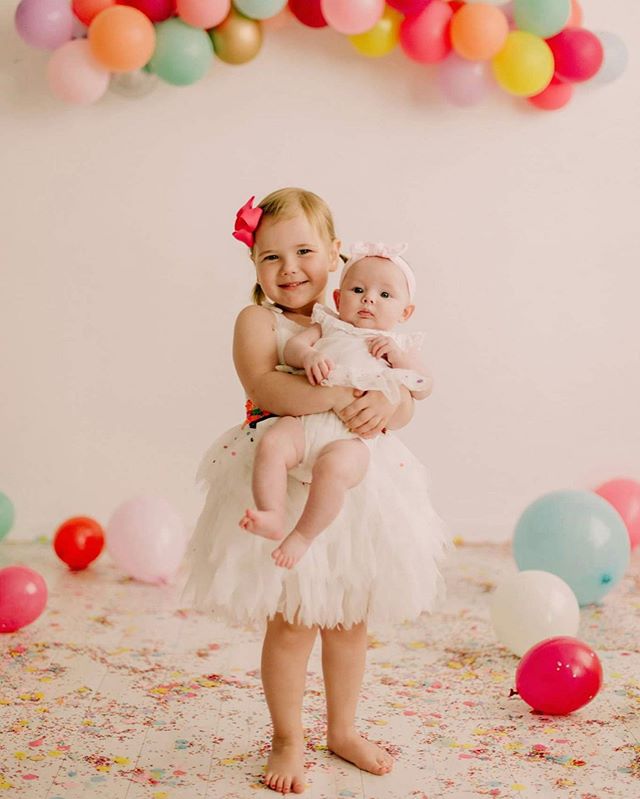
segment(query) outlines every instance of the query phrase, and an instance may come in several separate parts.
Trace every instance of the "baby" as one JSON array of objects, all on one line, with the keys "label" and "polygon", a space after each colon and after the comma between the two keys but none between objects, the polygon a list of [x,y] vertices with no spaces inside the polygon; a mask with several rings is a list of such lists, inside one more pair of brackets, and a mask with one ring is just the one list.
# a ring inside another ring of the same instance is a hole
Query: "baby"
[{"label": "baby", "polygon": [[[380,243],[360,243],[355,246],[343,269],[339,289],[333,292],[338,314],[319,304],[315,304],[311,318],[312,324],[288,340],[283,354],[287,365],[303,371],[312,385],[341,385],[363,390],[380,390],[395,404],[400,400],[400,385],[405,385],[416,400],[430,395],[432,383],[418,354],[422,339],[422,333],[401,334],[394,331],[396,325],[407,320],[414,312],[415,275],[401,255],[405,247],[390,248]],[[336,518],[342,507],[346,490],[358,485],[365,475],[376,438],[365,439],[351,433],[332,411],[300,417],[282,417],[276,420],[269,431],[269,453],[258,450],[254,463],[253,485],[272,482],[273,507],[246,511],[239,524],[248,531],[282,543],[271,553],[276,565],[290,569],[300,560],[314,539]],[[303,512],[294,529],[284,538],[284,504],[286,482],[274,467],[274,460],[289,466],[313,463],[309,493]],[[285,453],[293,448],[294,454],[287,459]],[[276,457],[278,447],[283,457]]]}]

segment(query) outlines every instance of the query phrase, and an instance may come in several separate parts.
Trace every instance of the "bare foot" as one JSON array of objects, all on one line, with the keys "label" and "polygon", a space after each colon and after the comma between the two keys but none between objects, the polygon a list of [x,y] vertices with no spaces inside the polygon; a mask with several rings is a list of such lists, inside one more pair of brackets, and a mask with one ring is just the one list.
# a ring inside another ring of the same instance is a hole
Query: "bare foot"
[{"label": "bare foot", "polygon": [[306,538],[303,534],[294,529],[271,554],[277,566],[290,569],[296,564],[305,553],[309,547],[313,539]]},{"label": "bare foot", "polygon": [[239,526],[247,531],[265,538],[280,541],[283,537],[283,522],[282,515],[276,511],[263,511],[247,509],[243,517],[239,522]]},{"label": "bare foot", "polygon": [[364,738],[354,729],[346,734],[327,736],[327,745],[330,751],[355,765],[359,768],[373,774],[383,775],[392,770],[394,760],[386,751]]},{"label": "bare foot", "polygon": [[296,739],[278,739],[274,737],[272,741],[272,748],[269,756],[264,780],[264,784],[273,790],[286,794],[291,792],[296,793],[301,793],[305,790],[304,767],[304,742],[302,738]]}]

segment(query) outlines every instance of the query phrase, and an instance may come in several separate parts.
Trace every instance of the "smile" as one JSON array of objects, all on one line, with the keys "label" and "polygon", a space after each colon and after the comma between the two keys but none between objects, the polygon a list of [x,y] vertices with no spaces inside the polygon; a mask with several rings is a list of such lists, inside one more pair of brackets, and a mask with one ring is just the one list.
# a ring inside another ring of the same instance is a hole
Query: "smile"
[{"label": "smile", "polygon": [[301,281],[299,282],[295,282],[283,284],[280,284],[279,287],[283,289],[294,289],[301,285],[305,285],[308,281]]}]

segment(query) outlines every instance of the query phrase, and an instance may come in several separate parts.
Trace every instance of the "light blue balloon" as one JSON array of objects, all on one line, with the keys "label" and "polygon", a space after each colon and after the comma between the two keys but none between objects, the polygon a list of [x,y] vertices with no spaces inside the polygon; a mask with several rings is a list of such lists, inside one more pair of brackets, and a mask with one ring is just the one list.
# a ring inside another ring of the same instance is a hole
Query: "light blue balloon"
[{"label": "light blue balloon", "polygon": [[233,4],[238,11],[247,17],[258,20],[268,19],[276,15],[285,7],[287,0],[233,0]]},{"label": "light blue balloon", "polygon": [[624,522],[612,505],[595,493],[587,491],[570,490],[553,492],[544,495],[527,507],[517,523],[513,543],[514,558],[520,570],[536,569],[553,573],[562,578],[573,589],[580,605],[598,602],[622,577],[628,565],[630,556],[630,541]]},{"label": "light blue balloon", "polygon": [[13,525],[15,516],[13,503],[11,501],[4,493],[0,491],[0,540],[2,540],[10,531]]},{"label": "light blue balloon", "polygon": [[548,38],[560,32],[566,25],[571,14],[571,0],[514,0],[513,10],[514,20],[517,28],[537,35],[543,38]]}]

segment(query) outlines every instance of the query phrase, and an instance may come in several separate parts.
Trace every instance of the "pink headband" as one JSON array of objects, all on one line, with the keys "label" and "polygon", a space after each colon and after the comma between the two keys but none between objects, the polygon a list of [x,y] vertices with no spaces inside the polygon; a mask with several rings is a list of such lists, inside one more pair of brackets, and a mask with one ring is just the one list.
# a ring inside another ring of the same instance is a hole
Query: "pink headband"
[{"label": "pink headband", "polygon": [[410,266],[401,256],[407,249],[407,244],[391,245],[386,245],[381,242],[357,242],[352,245],[349,257],[343,268],[340,279],[341,285],[348,270],[357,262],[367,257],[378,257],[386,259],[397,265],[404,275],[408,286],[410,300],[413,301],[416,288],[416,282],[414,273]]},{"label": "pink headband", "polygon": [[236,215],[235,228],[231,235],[252,249],[254,243],[254,233],[264,212],[260,207],[255,208],[251,207],[256,196],[252,196],[238,211]]}]

